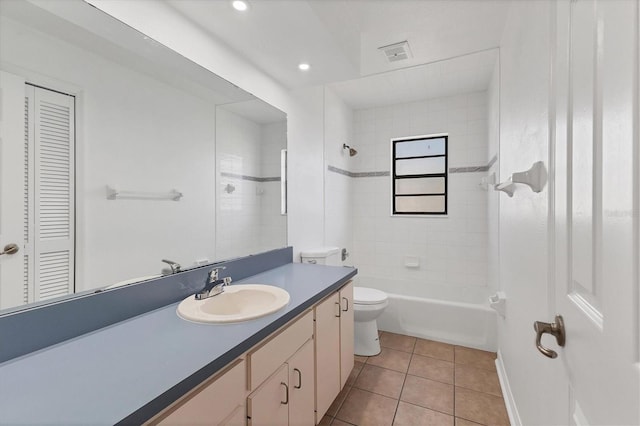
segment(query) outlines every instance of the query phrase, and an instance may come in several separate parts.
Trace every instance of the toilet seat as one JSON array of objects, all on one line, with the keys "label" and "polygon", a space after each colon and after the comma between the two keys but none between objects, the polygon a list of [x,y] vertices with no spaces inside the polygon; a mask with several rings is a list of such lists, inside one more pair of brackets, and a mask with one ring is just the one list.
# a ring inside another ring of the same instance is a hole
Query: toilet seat
[{"label": "toilet seat", "polygon": [[386,293],[382,291],[375,289],[363,287],[354,287],[354,304],[361,305],[374,305],[384,303],[388,297]]}]

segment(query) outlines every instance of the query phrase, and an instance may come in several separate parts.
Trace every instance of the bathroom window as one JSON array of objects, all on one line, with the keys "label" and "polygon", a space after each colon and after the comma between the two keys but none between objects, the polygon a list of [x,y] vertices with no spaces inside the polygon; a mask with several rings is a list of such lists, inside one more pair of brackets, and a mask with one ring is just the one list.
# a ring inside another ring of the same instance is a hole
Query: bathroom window
[{"label": "bathroom window", "polygon": [[392,215],[447,215],[447,135],[434,135],[405,138],[392,139]]}]

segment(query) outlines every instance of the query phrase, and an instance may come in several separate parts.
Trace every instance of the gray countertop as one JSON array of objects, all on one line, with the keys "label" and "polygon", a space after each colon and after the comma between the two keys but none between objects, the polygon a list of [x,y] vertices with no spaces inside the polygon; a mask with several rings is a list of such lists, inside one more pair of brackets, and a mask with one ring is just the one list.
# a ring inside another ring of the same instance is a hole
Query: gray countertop
[{"label": "gray countertop", "polygon": [[207,377],[224,366],[326,295],[340,287],[358,272],[353,268],[290,263],[237,282],[275,285],[288,291],[291,298],[287,306],[276,313],[254,320],[236,324],[218,325],[193,323],[178,318],[175,303],[41,350],[0,364],[0,424],[96,424],[139,423],[149,418]]}]

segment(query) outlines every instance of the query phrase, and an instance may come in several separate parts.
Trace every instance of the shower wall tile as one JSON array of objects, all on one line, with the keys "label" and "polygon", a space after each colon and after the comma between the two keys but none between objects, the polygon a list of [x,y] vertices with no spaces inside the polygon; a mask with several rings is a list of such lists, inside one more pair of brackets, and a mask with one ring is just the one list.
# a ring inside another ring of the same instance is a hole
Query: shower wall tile
[{"label": "shower wall tile", "polygon": [[[216,191],[218,209],[216,215],[216,259],[229,259],[280,247],[286,246],[286,217],[280,214],[280,184],[279,180],[280,174],[280,150],[286,147],[286,121],[267,124],[259,124],[232,112],[220,108],[217,112],[218,124],[216,128],[219,179]],[[228,183],[235,187],[233,192],[224,191],[223,187]]]},{"label": "shower wall tile", "polygon": [[[350,179],[351,187],[353,252],[351,261],[359,270],[358,280],[359,284],[380,288],[388,291],[420,296],[431,296],[435,293],[447,295],[447,288],[463,288],[474,297],[483,295],[488,283],[488,215],[487,192],[479,187],[480,179],[488,173],[487,172],[453,173],[449,175],[448,217],[392,217],[390,212],[391,186],[390,176],[349,178],[343,175],[339,179]],[[390,171],[390,138],[439,133],[449,133],[449,167],[487,166],[488,156],[488,125],[487,92],[479,92],[384,107],[353,111],[353,145],[358,151],[358,155],[352,158],[350,172]],[[420,267],[410,268],[405,266],[406,256],[418,257]]]},{"label": "shower wall tile", "polygon": [[[373,138],[374,133],[372,129],[373,111],[364,119],[356,120],[351,109],[333,92],[329,88],[325,88],[324,114],[325,118],[325,152],[325,164],[338,168],[346,172],[345,174],[328,171],[325,167],[324,232],[324,245],[329,246],[334,246],[347,249],[350,254],[355,251],[352,238],[354,225],[352,211],[353,178],[352,177],[354,159],[361,156],[351,157],[348,151],[342,148],[345,143],[361,151],[361,147],[354,143],[353,136],[354,131],[363,132],[368,128],[369,137]],[[372,168],[375,163],[375,155],[370,151],[365,150],[364,158]],[[344,264],[350,265],[354,263],[349,257]]]}]

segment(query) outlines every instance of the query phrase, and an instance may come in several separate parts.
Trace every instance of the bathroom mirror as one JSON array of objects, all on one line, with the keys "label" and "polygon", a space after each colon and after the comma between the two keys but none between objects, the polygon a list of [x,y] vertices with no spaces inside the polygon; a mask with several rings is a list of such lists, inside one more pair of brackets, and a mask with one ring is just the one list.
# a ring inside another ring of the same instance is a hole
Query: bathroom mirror
[{"label": "bathroom mirror", "polygon": [[[285,114],[81,0],[36,2],[0,0],[0,61],[2,162],[0,166],[0,249],[11,242],[21,247],[17,254],[0,256],[0,309],[53,300],[156,277],[172,271],[163,258],[178,263],[182,269],[275,248],[286,246],[286,217],[271,214],[272,194],[272,186],[279,190],[279,168],[269,162],[286,146],[286,118]],[[237,140],[223,137],[240,130],[239,121],[258,136],[242,142],[242,151],[236,150]],[[223,184],[236,187],[235,195],[224,192]]]},{"label": "bathroom mirror", "polygon": [[231,258],[286,245],[286,216],[280,213],[281,200],[284,195],[281,191],[281,150],[286,148],[286,115],[261,100],[256,99],[237,103],[218,106],[216,113],[216,167],[218,183],[216,187],[216,254],[223,258]]}]

